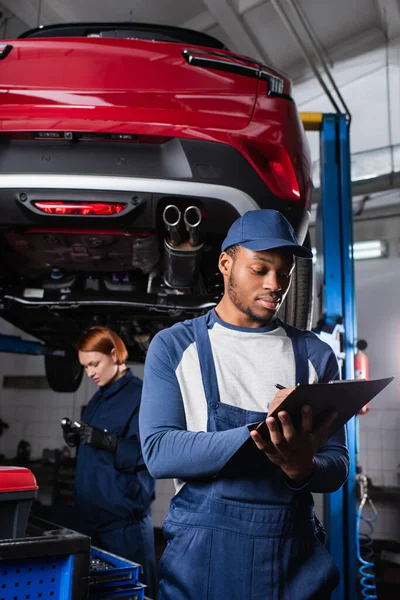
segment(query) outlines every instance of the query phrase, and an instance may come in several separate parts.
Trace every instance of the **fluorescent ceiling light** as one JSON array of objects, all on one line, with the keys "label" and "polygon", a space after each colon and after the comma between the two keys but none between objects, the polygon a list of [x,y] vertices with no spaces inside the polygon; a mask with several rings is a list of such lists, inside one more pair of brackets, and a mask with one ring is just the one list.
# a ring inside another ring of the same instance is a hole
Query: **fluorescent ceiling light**
[{"label": "fluorescent ceiling light", "polygon": [[[361,260],[387,257],[388,253],[388,248],[386,242],[381,240],[373,240],[369,241],[358,242],[354,243],[353,248],[354,260]],[[317,253],[316,248],[312,248],[313,256],[313,262],[315,265]]]},{"label": "fluorescent ceiling light", "polygon": [[380,240],[372,240],[374,241],[359,242],[354,244],[353,248],[355,260],[378,258],[386,257],[388,254],[387,243]]}]

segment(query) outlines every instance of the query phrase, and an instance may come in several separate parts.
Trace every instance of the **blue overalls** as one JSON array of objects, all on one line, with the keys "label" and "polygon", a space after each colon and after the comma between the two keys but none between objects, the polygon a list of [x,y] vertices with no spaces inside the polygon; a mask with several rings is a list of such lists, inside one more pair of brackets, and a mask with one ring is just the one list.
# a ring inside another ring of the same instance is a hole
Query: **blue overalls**
[{"label": "blue overalls", "polygon": [[106,430],[119,436],[118,450],[114,453],[83,444],[79,446],[75,484],[75,502],[79,520],[78,529],[91,537],[92,544],[114,554],[141,564],[143,568],[142,581],[149,586],[148,594],[155,598],[156,572],[153,526],[150,507],[153,500],[155,483],[144,464],[139,437],[138,414],[141,398],[142,382],[128,369],[125,375],[109,385],[99,389],[86,408],[82,417],[83,421],[91,426]]},{"label": "blue overalls", "polygon": [[[159,565],[159,600],[327,600],[339,581],[339,574],[329,554],[317,538],[312,498],[309,492],[290,488],[281,469],[271,466],[264,453],[259,452],[259,461],[246,462],[246,454],[239,458],[230,475],[218,476],[211,480],[187,482],[172,500],[169,511],[163,525],[167,546]],[[265,413],[244,410],[220,402],[216,373],[205,316],[192,320],[208,410],[207,431],[222,431],[265,420]],[[304,339],[300,332],[280,322],[292,340],[296,366],[296,383],[308,383],[308,357]],[[249,444],[255,444],[250,437]]]}]

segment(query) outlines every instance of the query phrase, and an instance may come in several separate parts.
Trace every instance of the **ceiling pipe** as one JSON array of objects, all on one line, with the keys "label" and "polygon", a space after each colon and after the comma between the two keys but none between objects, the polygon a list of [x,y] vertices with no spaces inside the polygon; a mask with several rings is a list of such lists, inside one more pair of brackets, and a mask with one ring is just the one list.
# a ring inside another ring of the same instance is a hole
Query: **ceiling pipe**
[{"label": "ceiling pipe", "polygon": [[37,22],[36,26],[39,27],[42,23],[41,24],[42,12],[42,0],[40,0],[38,1],[37,14]]},{"label": "ceiling pipe", "polygon": [[316,34],[303,7],[300,4],[298,0],[294,0],[292,4],[296,4],[296,9],[297,15],[301,22],[305,30],[309,36],[315,46],[317,47],[319,56],[323,56],[325,61],[329,66],[329,68],[333,68],[333,62],[330,57],[325,48]]},{"label": "ceiling pipe", "polygon": [[[280,4],[278,0],[271,0],[271,3],[284,24],[298,45],[305,59],[306,60],[331,103],[337,113],[345,113],[350,124],[351,118],[351,114],[344,100],[339,91],[326,63],[322,60],[317,51],[317,55],[327,76],[333,87],[338,97],[339,101],[342,105],[342,110],[339,106],[320,73],[313,58],[310,54],[293,24],[285,11]],[[291,0],[287,0],[291,6]],[[293,6],[292,10],[296,10]],[[313,44],[314,50],[315,52],[315,47]]]},{"label": "ceiling pipe", "polygon": [[308,34],[310,38],[311,45],[323,68],[332,86],[344,109],[345,114],[350,118],[350,111],[335,81],[333,77],[330,69],[323,55],[320,51],[318,44],[317,45],[313,36],[313,32],[310,33],[310,27],[304,14],[303,10],[300,6],[297,0],[287,0],[288,4],[297,16]]},{"label": "ceiling pipe", "polygon": [[383,8],[382,15],[382,26],[384,34],[385,40],[385,63],[386,85],[386,102],[387,112],[388,134],[389,145],[391,150],[391,170],[393,174],[395,170],[394,157],[394,151],[392,127],[391,93],[390,63],[389,50],[389,34],[387,16],[385,7]]}]

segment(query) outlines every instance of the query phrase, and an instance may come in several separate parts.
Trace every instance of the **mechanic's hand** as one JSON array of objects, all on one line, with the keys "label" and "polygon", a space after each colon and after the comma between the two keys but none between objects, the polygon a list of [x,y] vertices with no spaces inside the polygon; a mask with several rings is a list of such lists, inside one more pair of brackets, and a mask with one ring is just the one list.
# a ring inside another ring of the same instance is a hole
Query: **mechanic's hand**
[{"label": "mechanic's hand", "polygon": [[63,430],[63,436],[64,440],[67,445],[68,446],[72,448],[78,446],[80,439],[79,435],[76,430],[72,429],[68,430]]},{"label": "mechanic's hand", "polygon": [[281,390],[277,391],[272,402],[268,408],[268,413],[271,414],[275,411],[278,407],[286,398],[288,396],[297,388],[293,387],[291,388],[285,388]]},{"label": "mechanic's hand", "polygon": [[[310,406],[303,406],[302,411],[302,423],[300,431],[296,431],[288,413],[284,411],[279,412],[278,416],[282,429],[282,433],[275,417],[267,417],[266,422],[270,435],[270,442],[265,441],[257,431],[253,430],[250,434],[259,449],[265,452],[271,462],[279,466],[288,477],[298,482],[308,479],[312,475],[314,468],[314,456],[322,445],[326,442],[329,437],[332,425],[338,414],[333,413],[327,417],[317,430],[313,431],[312,412]],[[269,412],[273,412],[294,388],[278,391],[270,407]]]},{"label": "mechanic's hand", "polygon": [[63,435],[64,440],[68,446],[72,448],[77,446],[79,444],[80,440],[77,430],[72,424],[71,420],[66,417],[61,420],[61,424]]},{"label": "mechanic's hand", "polygon": [[115,452],[117,448],[118,442],[118,436],[107,432],[95,427],[92,427],[83,422],[80,422],[80,427],[78,428],[78,432],[80,439],[81,443],[100,449],[107,450],[111,452]]}]

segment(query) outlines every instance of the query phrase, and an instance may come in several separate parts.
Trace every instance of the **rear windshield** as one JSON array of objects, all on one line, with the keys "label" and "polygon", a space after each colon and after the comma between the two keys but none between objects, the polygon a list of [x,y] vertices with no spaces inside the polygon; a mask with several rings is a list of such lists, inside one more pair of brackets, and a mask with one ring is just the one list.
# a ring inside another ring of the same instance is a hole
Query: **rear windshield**
[{"label": "rear windshield", "polygon": [[78,23],[74,24],[69,24],[51,25],[33,29],[23,33],[18,37],[23,38],[43,38],[66,37],[95,37],[137,39],[160,41],[189,44],[220,49],[227,49],[221,42],[212,36],[199,32],[182,28],[162,25],[153,25],[133,23]]}]

